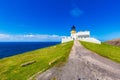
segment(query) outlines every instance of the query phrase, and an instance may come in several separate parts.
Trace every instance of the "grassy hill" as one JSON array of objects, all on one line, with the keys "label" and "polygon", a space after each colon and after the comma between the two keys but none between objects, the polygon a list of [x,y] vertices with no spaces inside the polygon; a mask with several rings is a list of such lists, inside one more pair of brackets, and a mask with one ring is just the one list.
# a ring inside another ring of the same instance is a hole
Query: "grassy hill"
[{"label": "grassy hill", "polygon": [[120,37],[119,39],[115,39],[107,41],[106,42],[106,43],[117,46],[120,46]]},{"label": "grassy hill", "polygon": [[114,46],[104,43],[100,44],[102,45],[93,43],[85,42],[80,41],[82,45],[88,49],[97,53],[102,56],[103,56],[112,60],[120,63],[120,47]]},{"label": "grassy hill", "polygon": [[69,43],[58,44],[58,45],[53,46],[41,49],[40,49],[33,51],[22,54],[21,54],[14,56],[6,58],[0,59],[0,80],[26,80],[28,79],[35,74],[39,72],[40,73],[55,65],[60,63],[64,61],[65,61],[69,54],[73,44],[73,42],[69,42]]}]

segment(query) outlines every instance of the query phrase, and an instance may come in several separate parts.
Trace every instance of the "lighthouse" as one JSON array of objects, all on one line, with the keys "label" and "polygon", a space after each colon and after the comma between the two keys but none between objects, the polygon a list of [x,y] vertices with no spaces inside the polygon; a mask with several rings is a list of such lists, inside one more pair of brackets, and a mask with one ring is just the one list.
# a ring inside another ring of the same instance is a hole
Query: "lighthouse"
[{"label": "lighthouse", "polygon": [[99,44],[101,44],[101,41],[97,40],[96,38],[90,37],[90,31],[81,31],[77,32],[76,29],[77,28],[73,25],[71,28],[71,32],[70,30],[71,36],[65,36],[63,37],[61,43],[62,41],[62,43],[71,41],[76,40],[82,41],[91,42]]},{"label": "lighthouse", "polygon": [[71,29],[71,33],[70,31],[72,39],[74,40],[78,39],[76,37],[76,29],[74,25],[73,25]]}]

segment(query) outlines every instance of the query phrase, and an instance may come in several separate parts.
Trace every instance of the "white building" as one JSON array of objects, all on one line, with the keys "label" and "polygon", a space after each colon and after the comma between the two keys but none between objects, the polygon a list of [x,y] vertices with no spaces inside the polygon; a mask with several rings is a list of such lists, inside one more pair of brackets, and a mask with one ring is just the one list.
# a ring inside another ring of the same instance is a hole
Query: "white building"
[{"label": "white building", "polygon": [[62,42],[61,40],[62,43],[67,42],[74,40],[79,40],[89,42],[98,43],[96,44],[101,44],[101,41],[98,40],[94,38],[90,37],[90,31],[84,31],[76,32],[75,26],[73,26],[71,30],[71,36],[66,37],[68,36],[62,38]]}]

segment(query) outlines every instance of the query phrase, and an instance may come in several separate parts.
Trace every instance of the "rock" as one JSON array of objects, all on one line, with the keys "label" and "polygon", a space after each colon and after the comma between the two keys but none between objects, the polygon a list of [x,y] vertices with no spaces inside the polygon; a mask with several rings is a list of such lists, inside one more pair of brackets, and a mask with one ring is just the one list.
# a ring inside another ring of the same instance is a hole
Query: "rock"
[{"label": "rock", "polygon": [[24,63],[19,66],[24,67],[32,64],[36,62],[37,61],[31,61]]},{"label": "rock", "polygon": [[61,56],[54,59],[50,62],[49,63],[50,66],[52,64],[61,58],[61,57]]},{"label": "rock", "polygon": [[120,46],[120,39],[113,39],[115,40],[106,41],[106,43],[117,46]]}]

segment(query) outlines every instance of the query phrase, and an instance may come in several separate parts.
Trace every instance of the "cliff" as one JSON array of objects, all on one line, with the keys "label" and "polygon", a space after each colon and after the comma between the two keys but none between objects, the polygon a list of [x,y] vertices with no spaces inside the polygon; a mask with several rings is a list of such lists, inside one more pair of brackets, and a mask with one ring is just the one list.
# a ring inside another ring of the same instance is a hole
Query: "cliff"
[{"label": "cliff", "polygon": [[119,39],[115,39],[107,41],[106,42],[106,43],[117,46],[120,46],[120,37]]}]

